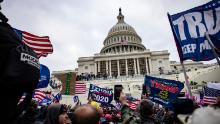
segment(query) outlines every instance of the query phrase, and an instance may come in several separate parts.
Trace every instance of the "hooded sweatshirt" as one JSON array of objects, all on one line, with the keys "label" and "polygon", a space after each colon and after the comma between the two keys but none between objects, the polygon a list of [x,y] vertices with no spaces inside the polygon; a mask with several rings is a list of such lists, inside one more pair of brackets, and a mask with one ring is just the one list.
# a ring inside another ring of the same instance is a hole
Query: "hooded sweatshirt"
[{"label": "hooded sweatshirt", "polygon": [[46,116],[45,123],[43,124],[58,124],[58,119],[60,112],[61,106],[63,105],[59,104],[52,104],[48,107],[48,111]]}]

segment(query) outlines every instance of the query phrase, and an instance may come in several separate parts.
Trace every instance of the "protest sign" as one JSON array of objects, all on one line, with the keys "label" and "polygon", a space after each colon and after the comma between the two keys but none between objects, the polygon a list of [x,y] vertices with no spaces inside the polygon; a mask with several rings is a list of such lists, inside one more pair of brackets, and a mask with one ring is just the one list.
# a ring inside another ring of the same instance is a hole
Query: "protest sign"
[{"label": "protest sign", "polygon": [[113,91],[112,89],[102,88],[99,87],[92,84],[90,84],[89,95],[93,100],[98,102],[101,103],[111,103],[111,102],[113,98]]},{"label": "protest sign", "polygon": [[149,88],[150,92],[149,98],[153,101],[160,104],[171,108],[172,104],[171,102],[176,99],[181,90],[183,89],[184,85],[184,84],[179,81],[164,79],[149,76],[145,76],[145,80],[144,85],[147,90],[148,90]]}]

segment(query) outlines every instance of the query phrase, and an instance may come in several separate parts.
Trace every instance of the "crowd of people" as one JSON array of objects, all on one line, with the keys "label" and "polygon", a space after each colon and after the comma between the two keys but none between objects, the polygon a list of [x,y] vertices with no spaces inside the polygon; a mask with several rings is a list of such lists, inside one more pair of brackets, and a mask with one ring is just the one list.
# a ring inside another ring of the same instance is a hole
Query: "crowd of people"
[{"label": "crowd of people", "polygon": [[220,98],[218,98],[218,102],[214,105],[204,106],[200,106],[196,104],[193,100],[189,99],[178,99],[173,102],[173,108],[168,108],[160,106],[157,104],[146,98],[141,100],[139,105],[137,106],[135,110],[131,109],[128,105],[126,95],[122,92],[118,101],[122,107],[118,107],[115,105],[103,105],[91,100],[89,100],[87,104],[82,104],[78,101],[75,106],[66,105],[58,103],[53,103],[48,106],[38,106],[36,102],[32,101],[29,105],[26,110],[21,113],[12,123],[19,124],[219,124],[220,120]]},{"label": "crowd of people", "polygon": [[[118,75],[116,74],[112,74],[112,76],[107,75],[109,74],[103,73],[104,74],[98,73],[97,75],[93,74],[85,73],[83,73],[76,76],[76,78],[77,81],[84,81],[97,80],[102,79],[100,80],[114,79],[118,79]],[[134,78],[134,74],[133,74],[128,77]]]},{"label": "crowd of people", "polygon": [[[215,104],[209,105],[199,105],[192,99],[183,98],[185,99],[176,98],[178,99],[173,99],[171,107],[160,106],[156,103],[152,102],[148,97],[142,96],[140,101],[134,109],[130,108],[127,97],[122,91],[116,105],[102,105],[90,99],[87,104],[81,104],[79,100],[75,106],[61,104],[57,101],[47,105],[40,105],[35,101],[32,100],[32,95],[35,88],[36,90],[40,77],[40,70],[39,57],[46,54],[44,53],[37,55],[31,48],[24,44],[18,32],[7,23],[8,19],[0,10],[0,39],[1,43],[0,48],[1,52],[0,57],[1,58],[0,65],[1,69],[0,74],[0,81],[2,89],[0,91],[2,101],[0,103],[2,115],[1,116],[1,123],[6,124],[220,124],[220,96],[216,97],[216,101]],[[77,75],[76,80],[92,80],[96,78],[108,79],[108,74],[100,74],[96,75],[92,74]],[[19,101],[25,92],[26,96],[23,101]],[[118,74],[112,74],[112,78],[117,78]],[[59,88],[60,85],[53,84],[54,88]],[[160,69],[160,74],[164,73],[161,67]],[[212,88],[216,85],[210,85]],[[1,3],[4,0],[0,0]]]}]

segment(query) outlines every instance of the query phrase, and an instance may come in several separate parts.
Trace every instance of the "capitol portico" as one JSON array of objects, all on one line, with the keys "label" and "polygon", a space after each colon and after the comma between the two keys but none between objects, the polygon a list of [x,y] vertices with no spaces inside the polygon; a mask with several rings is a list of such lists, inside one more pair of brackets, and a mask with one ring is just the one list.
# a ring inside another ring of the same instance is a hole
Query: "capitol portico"
[{"label": "capitol portico", "polygon": [[[94,56],[88,57],[80,57],[77,62],[78,62],[78,74],[87,73],[102,76],[116,77],[119,76],[131,76],[138,75],[153,74],[166,73],[170,72],[170,68],[169,53],[167,50],[162,51],[151,51],[142,44],[142,40],[140,36],[136,33],[135,29],[124,21],[124,16],[119,8],[119,14],[117,17],[118,22],[111,28],[103,42],[104,46],[98,54],[94,54]],[[157,49],[159,50],[159,45]]]}]

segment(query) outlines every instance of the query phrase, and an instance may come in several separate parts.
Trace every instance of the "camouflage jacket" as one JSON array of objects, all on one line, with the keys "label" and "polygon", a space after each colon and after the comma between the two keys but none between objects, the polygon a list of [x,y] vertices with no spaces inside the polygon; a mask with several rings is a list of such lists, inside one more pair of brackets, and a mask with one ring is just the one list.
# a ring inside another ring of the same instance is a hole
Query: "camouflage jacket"
[{"label": "camouflage jacket", "polygon": [[122,116],[123,124],[154,124],[154,120],[152,118],[146,119],[141,119],[140,115],[138,115],[140,114],[130,109],[128,106],[124,105],[121,110]]}]

